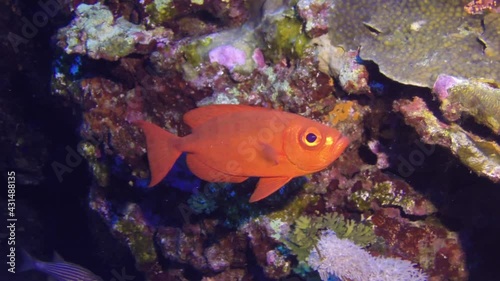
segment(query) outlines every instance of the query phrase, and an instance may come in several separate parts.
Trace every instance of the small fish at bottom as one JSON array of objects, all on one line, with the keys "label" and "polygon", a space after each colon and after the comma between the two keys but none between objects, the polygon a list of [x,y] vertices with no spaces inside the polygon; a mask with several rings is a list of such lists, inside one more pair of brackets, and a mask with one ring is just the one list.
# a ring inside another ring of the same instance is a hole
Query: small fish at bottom
[{"label": "small fish at bottom", "polygon": [[28,253],[25,250],[21,249],[21,254],[23,262],[19,270],[21,272],[32,270],[36,270],[44,273],[50,276],[52,280],[59,281],[103,281],[103,279],[93,273],[89,270],[79,265],[64,261],[57,253],[53,256],[55,257],[53,262],[44,262],[37,259],[33,257]]}]

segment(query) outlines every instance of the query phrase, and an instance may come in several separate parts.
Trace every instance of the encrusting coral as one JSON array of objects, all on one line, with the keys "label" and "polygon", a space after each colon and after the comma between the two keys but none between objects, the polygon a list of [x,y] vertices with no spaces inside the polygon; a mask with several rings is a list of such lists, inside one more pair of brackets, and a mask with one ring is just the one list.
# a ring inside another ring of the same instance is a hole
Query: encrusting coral
[{"label": "encrusting coral", "polygon": [[416,129],[422,137],[423,141],[429,144],[437,144],[446,147],[473,171],[480,175],[488,178],[494,182],[500,182],[500,145],[493,141],[488,141],[466,131],[457,124],[448,125],[441,122],[435,117],[421,98],[415,97],[412,101],[406,100],[394,101],[394,108],[405,116],[405,122]]},{"label": "encrusting coral", "polygon": [[482,82],[465,80],[447,75],[440,75],[434,85],[434,92],[441,102],[440,108],[444,115],[448,120],[453,122],[459,120],[463,113],[473,116],[476,122],[488,126],[495,134],[500,134],[500,90]]},{"label": "encrusting coral", "polygon": [[439,74],[445,74],[469,78],[481,78],[500,81],[500,71],[490,71],[490,69],[500,69],[499,43],[500,37],[498,19],[500,14],[486,15],[483,28],[481,19],[467,14],[461,1],[454,0],[450,1],[388,0],[350,0],[346,1],[336,1],[331,18],[329,35],[333,45],[355,50],[361,46],[361,59],[374,61],[380,68],[381,72],[393,80],[412,85],[431,87]]}]

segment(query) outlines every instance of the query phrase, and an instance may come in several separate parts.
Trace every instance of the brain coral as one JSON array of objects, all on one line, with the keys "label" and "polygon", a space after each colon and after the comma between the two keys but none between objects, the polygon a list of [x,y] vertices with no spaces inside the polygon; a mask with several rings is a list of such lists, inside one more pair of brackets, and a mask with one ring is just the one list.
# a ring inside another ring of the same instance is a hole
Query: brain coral
[{"label": "brain coral", "polygon": [[380,71],[390,78],[402,83],[420,86],[431,87],[439,74],[447,74],[467,78],[474,78],[500,81],[500,72],[491,69],[500,69],[500,14],[487,14],[481,26],[482,16],[469,16],[463,9],[467,1],[452,0],[347,0],[345,1],[336,1],[332,11],[330,37],[334,45],[339,45],[348,49],[355,49],[361,46],[360,56],[366,60],[372,60],[379,65]]}]

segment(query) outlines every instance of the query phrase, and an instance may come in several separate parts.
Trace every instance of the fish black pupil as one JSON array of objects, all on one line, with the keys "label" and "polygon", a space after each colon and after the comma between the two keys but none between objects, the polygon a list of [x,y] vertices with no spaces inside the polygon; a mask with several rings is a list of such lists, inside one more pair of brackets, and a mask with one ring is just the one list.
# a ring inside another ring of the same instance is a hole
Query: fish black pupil
[{"label": "fish black pupil", "polygon": [[306,138],[307,142],[312,143],[317,139],[317,136],[315,134],[311,133],[310,133],[308,134],[307,134]]}]

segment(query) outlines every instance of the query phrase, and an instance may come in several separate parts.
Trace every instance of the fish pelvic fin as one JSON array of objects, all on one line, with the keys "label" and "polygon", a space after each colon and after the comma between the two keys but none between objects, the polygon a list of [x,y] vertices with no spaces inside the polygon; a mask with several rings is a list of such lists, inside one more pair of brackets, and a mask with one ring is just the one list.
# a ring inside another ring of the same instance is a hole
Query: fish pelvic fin
[{"label": "fish pelvic fin", "polygon": [[249,202],[252,203],[260,200],[265,198],[273,193],[279,189],[283,186],[289,181],[292,179],[289,177],[270,177],[268,178],[260,178],[257,184],[257,186],[255,190],[251,196]]},{"label": "fish pelvic fin", "polygon": [[146,137],[147,150],[149,165],[151,173],[151,180],[148,187],[156,186],[167,174],[180,156],[182,152],[177,148],[180,137],[177,136],[167,131],[156,125],[146,121],[138,121],[134,123],[142,129]]}]

